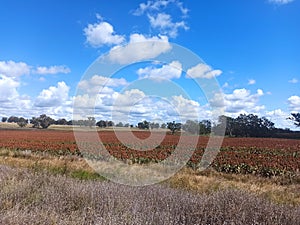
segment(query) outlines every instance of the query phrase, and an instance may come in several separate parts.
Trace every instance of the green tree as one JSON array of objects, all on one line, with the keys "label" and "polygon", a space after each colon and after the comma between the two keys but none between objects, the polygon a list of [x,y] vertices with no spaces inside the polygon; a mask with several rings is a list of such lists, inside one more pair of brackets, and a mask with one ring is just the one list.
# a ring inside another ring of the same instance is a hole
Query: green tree
[{"label": "green tree", "polygon": [[138,124],[138,128],[141,129],[149,129],[150,127],[150,123],[148,121],[144,120],[143,122],[139,122]]},{"label": "green tree", "polygon": [[160,127],[159,123],[152,122],[149,124],[151,129],[158,129]]},{"label": "green tree", "polygon": [[219,128],[223,130],[224,128],[225,130],[225,135],[229,136],[233,136],[233,134],[235,119],[227,116],[226,116],[223,115],[218,118],[218,122],[217,129]]},{"label": "green tree", "polygon": [[95,117],[88,117],[88,120],[85,121],[85,125],[90,127],[90,128],[96,125],[96,122]]},{"label": "green tree", "polygon": [[44,114],[40,115],[40,116],[36,118],[37,117],[33,117],[30,122],[32,123],[34,128],[40,128],[45,129],[49,127],[50,125],[55,124],[55,120],[45,114]]},{"label": "green tree", "polygon": [[64,118],[60,119],[59,118],[56,122],[55,120],[55,124],[60,125],[67,125],[68,123],[69,122],[65,119]]},{"label": "green tree", "polygon": [[185,124],[182,126],[183,130],[188,132],[192,134],[199,134],[200,129],[199,128],[199,122],[195,120],[187,120]]},{"label": "green tree", "polygon": [[112,121],[107,121],[107,127],[113,127],[114,126],[114,122]]},{"label": "green tree", "polygon": [[28,119],[26,119],[22,117],[18,118],[18,120],[17,124],[21,127],[25,127],[28,123]]},{"label": "green tree", "polygon": [[7,119],[7,117],[2,117],[2,122],[4,122],[2,123],[7,122],[8,117]]},{"label": "green tree", "polygon": [[124,127],[123,123],[121,122],[120,122],[116,124],[116,127]]},{"label": "green tree", "polygon": [[242,114],[235,119],[234,118],[233,129],[233,134],[234,136],[247,137],[265,137],[272,136],[273,133],[275,129],[274,124],[274,123],[270,121],[266,118],[264,117],[260,118],[256,115],[251,114],[247,115],[246,114]]},{"label": "green tree", "polygon": [[175,123],[175,121],[171,122],[168,122],[167,125],[167,127],[170,131],[171,129],[172,134],[173,134],[177,131],[181,130],[182,126],[182,124],[180,123]]},{"label": "green tree", "polygon": [[107,122],[103,120],[101,120],[97,122],[96,125],[101,128],[103,128],[107,127]]},{"label": "green tree", "polygon": [[202,120],[199,124],[199,134],[204,135],[211,133],[211,127],[212,129],[211,121],[209,120]]},{"label": "green tree", "polygon": [[164,123],[162,123],[161,126],[162,129],[165,129],[167,125]]},{"label": "green tree", "polygon": [[10,116],[7,120],[8,123],[17,123],[19,119],[18,117],[14,116]]}]

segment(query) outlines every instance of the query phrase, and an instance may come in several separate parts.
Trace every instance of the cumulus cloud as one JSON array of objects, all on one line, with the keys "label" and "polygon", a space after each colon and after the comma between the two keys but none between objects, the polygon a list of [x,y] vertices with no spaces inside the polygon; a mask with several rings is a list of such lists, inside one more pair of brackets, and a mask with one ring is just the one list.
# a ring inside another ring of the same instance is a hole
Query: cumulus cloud
[{"label": "cumulus cloud", "polygon": [[296,112],[300,112],[300,97],[295,95],[290,97],[289,96],[288,101],[289,107],[291,111]]},{"label": "cumulus cloud", "polygon": [[12,77],[17,78],[23,75],[36,74],[44,75],[45,74],[55,74],[62,73],[66,74],[71,72],[71,71],[68,67],[64,65],[57,66],[48,66],[50,67],[43,66],[39,66],[35,68],[23,62],[16,62],[9,60],[11,61],[0,61],[0,75],[4,75],[7,77]]},{"label": "cumulus cloud", "polygon": [[282,128],[291,128],[293,124],[290,120],[287,120],[287,119],[290,115],[290,114],[286,112],[281,109],[276,109],[274,110],[265,112],[265,117],[269,119],[270,121],[274,122],[275,126],[275,127]]},{"label": "cumulus cloud", "polygon": [[186,30],[190,29],[189,28],[186,24],[186,21],[174,22],[173,23],[171,15],[164,13],[158,13],[158,14],[153,16],[149,15],[148,16],[150,24],[152,28],[156,28],[161,32],[159,33],[165,34],[173,38],[177,37],[178,33],[178,31],[180,28]]},{"label": "cumulus cloud", "polygon": [[64,104],[68,99],[69,97],[68,93],[70,88],[66,85],[66,83],[62,81],[63,82],[58,82],[57,86],[52,86],[47,89],[42,90],[42,91],[36,99],[34,105],[37,107],[51,107],[60,106]]},{"label": "cumulus cloud", "polygon": [[66,74],[71,72],[70,68],[67,67],[67,66],[61,65],[63,66],[52,66],[48,67],[42,66],[36,68],[34,72],[34,73],[42,75],[49,74],[60,74],[58,73]]},{"label": "cumulus cloud", "polygon": [[15,98],[19,96],[18,92],[17,91],[17,87],[19,87],[20,83],[16,81],[10,77],[7,77],[3,75],[0,75],[0,102],[6,102],[10,101]]},{"label": "cumulus cloud", "polygon": [[179,115],[184,121],[190,119],[194,120],[198,120],[200,110],[200,104],[197,102],[193,100],[184,98],[182,95],[178,95],[180,96],[173,96],[171,101],[172,103],[172,104],[178,113]]},{"label": "cumulus cloud", "polygon": [[140,3],[138,8],[133,12],[133,15],[139,16],[147,12],[148,11],[157,11],[164,10],[169,4],[173,4],[179,8],[184,15],[187,14],[188,10],[187,8],[184,8],[182,2],[181,2],[177,0],[156,0],[154,1],[147,1],[147,3]]},{"label": "cumulus cloud", "polygon": [[224,95],[217,94],[210,102],[211,106],[214,107],[224,107],[225,109],[225,113],[231,116],[235,117],[242,113],[248,114],[251,113],[257,113],[264,109],[265,107],[264,105],[260,105],[258,104],[259,100],[260,97],[264,95],[264,92],[260,89],[259,88],[255,94],[251,94],[250,90],[244,89],[245,88],[241,89],[236,89],[230,94],[222,94]]},{"label": "cumulus cloud", "polygon": [[132,90],[128,90],[123,93],[118,93],[115,98],[115,102],[114,103],[115,107],[132,106],[133,106],[142,100],[146,96],[144,92],[140,90],[136,89],[130,89]]},{"label": "cumulus cloud", "polygon": [[295,0],[268,0],[269,3],[280,5],[284,5],[292,2]]},{"label": "cumulus cloud", "polygon": [[84,30],[84,34],[86,37],[86,42],[93,47],[97,48],[102,46],[105,45],[115,45],[120,44],[125,41],[125,40],[124,36],[115,34],[113,26],[107,22],[97,22],[99,23],[92,24],[88,24],[88,25]]},{"label": "cumulus cloud", "polygon": [[161,66],[163,67],[157,68],[156,68],[152,66],[147,67],[138,69],[137,74],[138,74],[140,78],[149,78],[155,80],[161,80],[165,79],[169,80],[175,78],[180,78],[182,71],[182,64],[178,61],[174,61],[169,64]]},{"label": "cumulus cloud", "polygon": [[23,62],[16,62],[9,60],[11,61],[0,61],[0,74],[4,75],[8,77],[18,77],[18,76],[30,74],[31,67],[25,63]]},{"label": "cumulus cloud", "polygon": [[210,79],[218,76],[222,74],[222,71],[220,70],[214,70],[208,65],[201,63],[187,70],[186,78],[203,78]]},{"label": "cumulus cloud", "polygon": [[[183,3],[177,0],[159,0],[155,1],[147,1],[147,3],[141,3],[137,9],[133,13],[133,15],[140,16],[146,14],[148,18],[150,25],[153,29],[157,29],[162,34],[168,35],[170,37],[175,38],[178,34],[178,30],[181,29],[188,30],[189,28],[183,18],[186,18],[189,10],[183,6]],[[166,13],[167,9],[171,9],[170,12],[174,12],[174,8],[180,12],[175,15],[181,15],[180,20],[173,22],[174,18],[170,14]]]},{"label": "cumulus cloud", "polygon": [[130,36],[130,40],[128,44],[124,46],[116,46],[111,49],[108,55],[109,61],[118,63],[123,64],[131,63],[147,59],[155,58],[161,54],[168,52],[172,48],[168,40],[168,37],[160,35],[160,36],[147,37],[141,34],[134,33]]},{"label": "cumulus cloud", "polygon": [[89,79],[80,81],[78,85],[78,88],[85,91],[85,93],[93,93],[95,94],[99,92],[104,93],[109,93],[113,92],[113,88],[112,90],[111,87],[119,87],[128,85],[128,82],[123,78],[115,78],[107,77],[99,75],[94,75]]},{"label": "cumulus cloud", "polygon": [[[76,110],[75,111],[77,112],[81,110],[79,109],[86,109],[92,111],[95,107],[95,109],[99,109],[99,108],[103,109],[104,107],[102,99],[98,96],[100,95],[92,95],[92,96],[88,94],[85,94],[81,95],[77,95],[74,97],[73,98],[73,104]],[[104,109],[107,110],[109,109]]]}]

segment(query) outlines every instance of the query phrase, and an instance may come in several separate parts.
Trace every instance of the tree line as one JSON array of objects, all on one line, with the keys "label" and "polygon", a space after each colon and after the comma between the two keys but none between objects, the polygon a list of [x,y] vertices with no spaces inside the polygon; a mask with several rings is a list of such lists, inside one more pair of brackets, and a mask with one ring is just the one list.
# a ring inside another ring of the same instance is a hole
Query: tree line
[{"label": "tree line", "polygon": [[[192,134],[203,135],[209,135],[214,129],[225,128],[225,135],[233,137],[276,137],[287,136],[293,133],[299,133],[284,129],[276,128],[274,123],[264,117],[259,117],[253,114],[240,114],[238,117],[234,118],[226,116],[220,116],[217,123],[213,123],[209,120],[196,121],[194,120],[187,120],[184,124],[173,121],[160,124],[156,122],[150,122],[145,120],[140,122],[135,126],[128,123],[124,124],[120,122],[116,124],[112,121],[102,120],[98,121],[93,117],[89,117],[84,120],[67,120],[63,118],[56,120],[44,114],[43,114],[38,117],[32,117],[32,119],[26,119],[22,117],[10,116],[9,118],[5,117],[2,118],[2,122],[17,123],[20,127],[24,127],[29,123],[33,125],[32,128],[38,128],[45,129],[52,125],[71,125],[92,127],[97,126],[101,128],[112,127],[135,127],[146,130],[149,129],[169,129],[173,134],[178,131],[184,131]],[[300,113],[292,113],[288,119],[294,121],[295,126],[300,127]]]}]

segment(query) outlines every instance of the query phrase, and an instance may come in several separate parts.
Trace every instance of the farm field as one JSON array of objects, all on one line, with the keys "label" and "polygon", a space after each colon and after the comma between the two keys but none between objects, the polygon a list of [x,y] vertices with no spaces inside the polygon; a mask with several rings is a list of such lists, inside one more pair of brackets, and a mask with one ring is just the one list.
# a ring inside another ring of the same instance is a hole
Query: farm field
[{"label": "farm field", "polygon": [[[115,184],[94,173],[82,157],[82,153],[78,149],[73,132],[68,130],[6,129],[0,131],[0,224],[32,224],[195,224],[299,224],[300,197],[299,156],[300,140],[251,138],[225,138],[221,150],[208,170],[199,172],[194,169],[201,158],[209,137],[200,137],[193,155],[186,167],[169,179],[159,184],[142,187],[133,187]],[[141,164],[158,162],[169,156],[174,150],[179,141],[179,135],[166,135],[161,144],[152,150],[138,151],[123,145],[112,131],[98,131],[98,135],[106,149],[116,158],[123,161],[132,161],[136,169]],[[149,132],[135,131],[133,135],[145,140],[150,136]],[[188,148],[189,138],[196,138],[188,135],[184,138]],[[134,148],[139,147],[138,143],[131,143]],[[86,135],[89,142],[87,132],[83,132],[82,136]],[[156,132],[153,136],[162,134]],[[148,143],[148,148],[153,147]]]},{"label": "farm field", "polygon": [[[255,174],[270,177],[275,175],[292,174],[299,173],[300,167],[300,140],[282,139],[254,138],[225,138],[219,153],[210,166],[218,172],[249,174]],[[76,155],[80,156],[82,155],[77,146],[73,131],[51,130],[39,130],[29,129],[23,130],[19,129],[17,130],[0,130],[0,149],[7,149],[17,151],[24,151],[48,153],[55,156]],[[180,136],[167,134],[163,139],[162,143],[157,146],[151,146],[151,142],[146,145],[151,150],[135,150],[140,144],[128,142],[133,146],[121,144],[113,131],[99,131],[98,134],[106,150],[117,159],[129,161],[140,164],[160,162],[170,156],[178,144]],[[188,162],[188,166],[195,169],[200,161],[209,138],[206,136],[201,136],[198,140],[196,147],[191,158]],[[133,134],[137,137],[145,140],[150,136],[150,132],[133,131]],[[195,137],[186,135],[184,139],[187,144],[185,150],[191,148],[188,144],[190,139],[195,140]],[[155,135],[159,137],[160,133],[158,131]],[[87,135],[85,131],[81,135]]]}]

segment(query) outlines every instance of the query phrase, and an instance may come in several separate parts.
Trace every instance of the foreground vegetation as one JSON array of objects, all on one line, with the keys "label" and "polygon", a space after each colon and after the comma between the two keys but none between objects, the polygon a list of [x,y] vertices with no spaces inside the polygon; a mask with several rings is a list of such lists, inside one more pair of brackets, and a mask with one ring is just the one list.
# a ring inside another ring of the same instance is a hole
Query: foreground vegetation
[{"label": "foreground vegetation", "polygon": [[[225,138],[220,152],[209,169],[202,172],[195,170],[195,166],[200,159],[209,137],[200,137],[195,151],[187,167],[168,180],[158,185],[136,188],[112,183],[93,171],[85,161],[77,146],[72,132],[64,130],[7,130],[0,130],[0,224],[183,224],[300,224],[300,165],[299,154],[300,140],[253,138]],[[145,163],[155,163],[167,157],[178,143],[178,135],[167,135],[160,145],[152,150],[142,151],[135,151],[121,144],[117,139],[113,132],[103,131],[98,133],[104,145],[114,158],[126,162],[131,161],[133,167],[137,170]],[[138,138],[146,140],[150,132],[133,132]],[[136,148],[138,143],[129,143]],[[158,131],[153,135],[162,135]],[[192,136],[186,135],[187,140]],[[145,144],[151,147],[151,143]]]},{"label": "foreground vegetation", "polygon": [[79,224],[291,224],[299,224],[300,218],[300,207],[274,204],[267,200],[245,191],[234,189],[217,190],[210,193],[199,194],[189,191],[171,188],[166,184],[143,187],[129,187],[107,182],[91,181],[82,181],[64,176],[54,176],[44,172],[35,173],[27,170],[14,169],[6,166],[0,166],[0,224],[8,224]]}]

